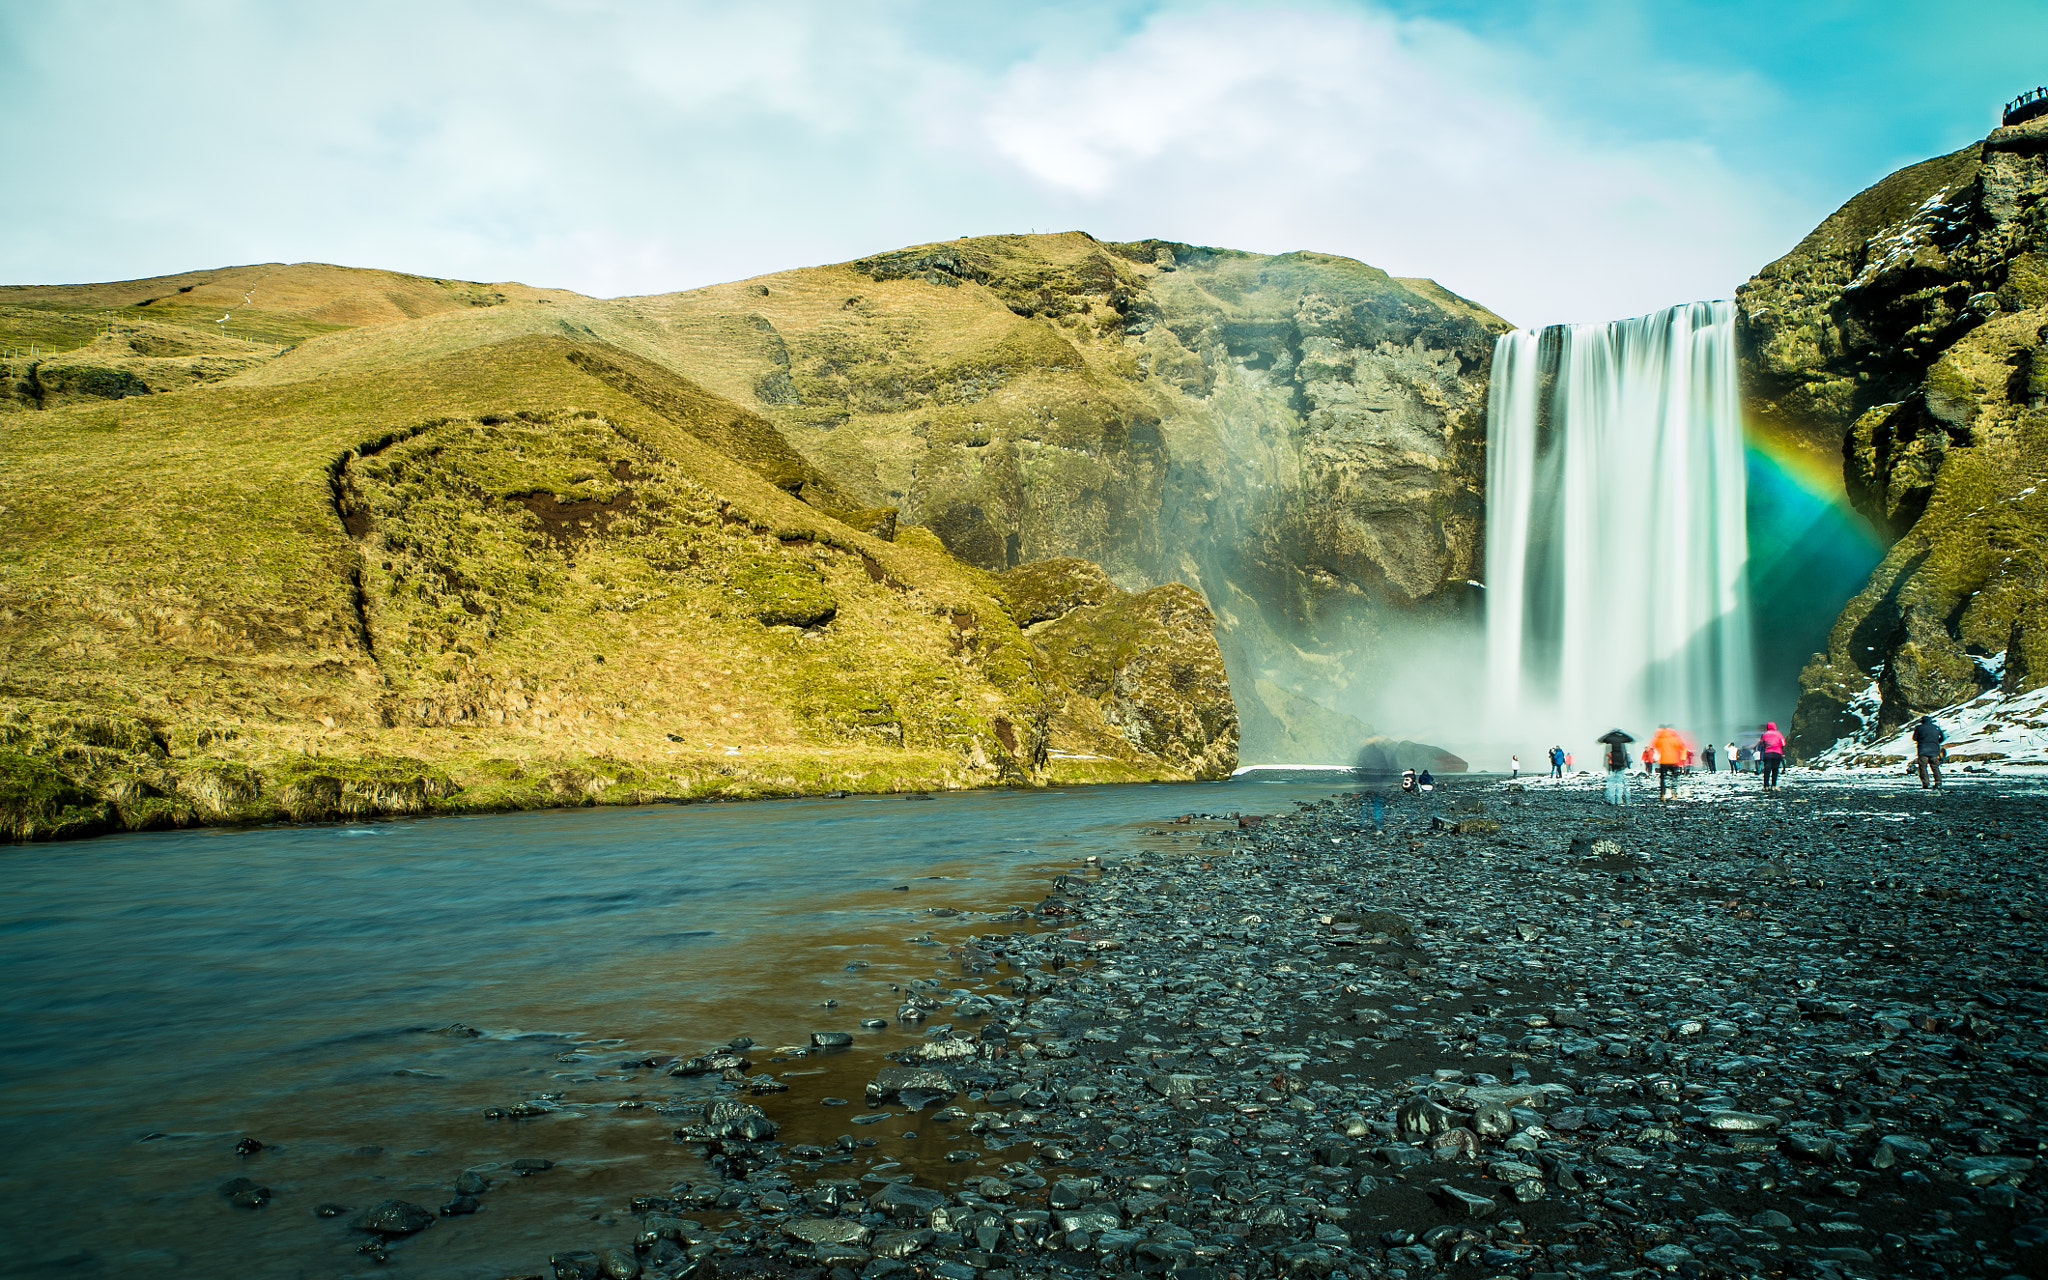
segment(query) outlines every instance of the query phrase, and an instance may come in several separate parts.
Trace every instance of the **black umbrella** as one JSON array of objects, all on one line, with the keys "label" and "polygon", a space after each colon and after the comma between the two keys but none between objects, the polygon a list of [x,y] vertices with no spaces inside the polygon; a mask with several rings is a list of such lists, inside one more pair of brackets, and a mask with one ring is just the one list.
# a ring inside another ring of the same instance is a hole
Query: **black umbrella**
[{"label": "black umbrella", "polygon": [[1613,744],[1625,744],[1635,741],[1634,737],[1617,728],[1597,738],[1598,742]]}]

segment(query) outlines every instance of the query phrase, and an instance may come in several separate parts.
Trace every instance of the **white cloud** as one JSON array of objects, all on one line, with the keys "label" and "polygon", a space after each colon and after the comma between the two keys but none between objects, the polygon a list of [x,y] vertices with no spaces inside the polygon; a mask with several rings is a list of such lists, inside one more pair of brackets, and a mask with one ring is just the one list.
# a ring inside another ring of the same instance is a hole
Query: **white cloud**
[{"label": "white cloud", "polygon": [[1163,15],[1123,44],[1079,63],[1020,65],[1010,72],[977,122],[996,151],[1029,176],[1070,219],[1117,234],[1152,234],[1269,251],[1303,248],[1350,254],[1398,273],[1432,275],[1522,323],[1611,318],[1699,297],[1722,295],[1785,247],[1786,201],[1771,189],[1732,173],[1702,144],[1683,141],[1606,141],[1517,87],[1537,69],[1452,27],[1371,12],[1216,10]]},{"label": "white cloud", "polygon": [[[0,118],[33,147],[40,173],[0,210],[0,281],[122,278],[232,262],[314,259],[621,294],[679,288],[966,233],[1079,227],[1110,238],[1162,237],[1266,251],[1309,248],[1351,255],[1402,274],[1431,275],[1520,322],[1605,318],[1730,290],[1818,217],[1728,169],[1704,143],[1573,117],[1573,94],[1552,92],[1542,55],[1434,22],[1396,19],[1374,7],[1162,7],[1137,26],[1041,7],[964,20],[956,10],[912,4],[735,6],[553,2],[288,8],[229,1],[0,11]],[[1679,67],[1668,81],[1714,90]]]}]

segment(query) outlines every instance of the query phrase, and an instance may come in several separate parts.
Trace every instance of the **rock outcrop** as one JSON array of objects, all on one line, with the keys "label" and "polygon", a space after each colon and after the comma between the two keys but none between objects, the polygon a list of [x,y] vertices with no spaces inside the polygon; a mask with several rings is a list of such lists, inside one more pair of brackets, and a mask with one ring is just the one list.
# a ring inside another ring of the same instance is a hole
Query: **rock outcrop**
[{"label": "rock outcrop", "polygon": [[999,592],[1043,660],[1051,699],[1045,741],[1058,744],[1067,759],[1098,757],[1116,772],[1167,764],[1185,779],[1225,778],[1238,764],[1239,720],[1214,632],[1216,621],[1198,592],[1181,583],[1167,583],[1138,592],[1123,592],[1089,561],[1067,559],[1011,569],[999,578]]},{"label": "rock outcrop", "polygon": [[1792,746],[1809,755],[1852,731],[1889,732],[1908,719],[2001,686],[2016,692],[2048,679],[2048,384],[2048,120],[1996,130],[1983,142],[1898,172],[1854,199],[1739,291],[1751,415],[1760,423],[1842,458],[1850,498],[1892,544],[1884,560],[1804,671]]}]

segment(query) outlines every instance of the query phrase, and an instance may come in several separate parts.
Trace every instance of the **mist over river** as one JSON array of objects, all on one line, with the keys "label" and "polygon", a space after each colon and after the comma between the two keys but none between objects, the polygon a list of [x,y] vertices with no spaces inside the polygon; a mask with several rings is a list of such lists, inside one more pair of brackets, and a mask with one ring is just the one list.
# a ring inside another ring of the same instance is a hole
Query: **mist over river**
[{"label": "mist over river", "polygon": [[[0,1076],[9,1159],[0,1175],[0,1274],[324,1277],[345,1274],[494,1276],[542,1271],[549,1252],[631,1241],[625,1200],[704,1173],[694,1148],[669,1140],[675,1119],[618,1103],[708,1093],[711,1086],[637,1064],[753,1037],[756,1066],[791,1086],[765,1100],[787,1143],[829,1143],[848,1130],[882,1053],[923,1037],[894,1019],[904,985],[947,968],[946,947],[969,933],[1033,928],[986,917],[1043,898],[1050,875],[1077,870],[1086,856],[1174,843],[1143,828],[1185,812],[1275,811],[1341,789],[1337,780],[1227,783],[564,811],[348,825],[157,833],[5,850],[7,894],[0,910]],[[464,1169],[495,1181],[478,1214],[448,1219],[394,1247],[387,1268],[357,1254],[353,1214],[390,1197],[438,1207]],[[900,1115],[867,1127],[841,1178],[890,1161],[936,1182],[961,1128]],[[855,1031],[853,1049],[768,1061],[816,1030]],[[216,1188],[245,1175],[275,1193],[262,1209],[233,1208]],[[564,1095],[539,1118],[491,1121],[483,1112],[549,1092]],[[985,987],[1003,975],[963,978],[955,965],[942,988]],[[512,1176],[520,1158],[555,1161],[545,1173]],[[323,1220],[314,1208],[329,1201],[353,1212]],[[887,1030],[860,1031],[861,1018],[890,1018]],[[243,1137],[266,1149],[238,1158]]]}]

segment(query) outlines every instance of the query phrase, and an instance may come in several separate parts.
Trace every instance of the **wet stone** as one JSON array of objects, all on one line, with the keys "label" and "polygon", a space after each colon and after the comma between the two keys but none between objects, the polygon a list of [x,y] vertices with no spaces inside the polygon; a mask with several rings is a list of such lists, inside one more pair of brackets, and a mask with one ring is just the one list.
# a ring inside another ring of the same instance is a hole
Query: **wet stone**
[{"label": "wet stone", "polygon": [[1457,1213],[1470,1218],[1482,1218],[1492,1215],[1499,1206],[1493,1199],[1453,1186],[1448,1185],[1440,1189],[1441,1196],[1447,1206]]},{"label": "wet stone", "polygon": [[272,1198],[272,1190],[247,1177],[238,1177],[220,1185],[218,1193],[234,1206],[244,1208],[260,1208]]},{"label": "wet stone", "polygon": [[[1893,1274],[1906,1259],[1947,1249],[2012,1270],[2023,1263],[2014,1230],[2044,1216],[2038,1084],[2048,1065],[2026,1033],[2048,1017],[2048,978],[2035,951],[2048,855],[2026,807],[1840,785],[1805,774],[1768,799],[1753,782],[1693,781],[1679,801],[1615,813],[1600,803],[1601,780],[1516,788],[1452,778],[1436,826],[1396,797],[1374,827],[1353,793],[1176,842],[1183,825],[1065,873],[1036,908],[906,942],[934,967],[855,1011],[904,1019],[847,1135],[785,1148],[735,1135],[704,1143],[716,1179],[643,1199],[642,1264],[665,1277],[697,1265],[812,1273],[819,1280],[998,1279],[1127,1271],[1190,1280],[1427,1276]],[[673,1123],[708,1125],[717,1101],[748,1092],[749,1068],[733,1064],[684,1080]],[[783,1095],[762,1097],[764,1119],[794,1127]],[[1979,858],[1977,831],[1996,828],[1999,857]],[[716,1224],[655,1230],[687,1211]],[[817,1082],[842,1094],[862,1079],[841,1074]],[[910,1113],[923,1140],[898,1138]]]},{"label": "wet stone", "polygon": [[413,1234],[433,1224],[435,1215],[419,1205],[399,1199],[387,1199],[359,1216],[352,1225],[357,1229],[385,1236],[404,1236]]},{"label": "wet stone", "polygon": [[602,1266],[596,1253],[589,1251],[571,1251],[552,1255],[549,1259],[553,1280],[599,1280],[603,1273]]}]

